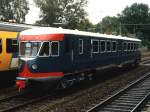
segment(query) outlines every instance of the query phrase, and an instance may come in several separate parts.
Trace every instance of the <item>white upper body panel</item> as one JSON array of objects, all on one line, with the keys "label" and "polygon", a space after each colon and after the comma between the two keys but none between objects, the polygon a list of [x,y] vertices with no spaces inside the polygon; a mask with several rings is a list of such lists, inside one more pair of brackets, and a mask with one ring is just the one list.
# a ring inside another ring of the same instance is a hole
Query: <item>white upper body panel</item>
[{"label": "white upper body panel", "polygon": [[68,34],[79,35],[86,36],[99,37],[104,38],[115,39],[119,39],[133,41],[140,41],[138,42],[142,41],[139,39],[126,37],[111,35],[96,33],[82,31],[74,30],[64,29],[60,28],[44,27],[38,27],[40,28],[35,28],[27,30],[21,32],[20,35],[36,35],[51,34]]}]

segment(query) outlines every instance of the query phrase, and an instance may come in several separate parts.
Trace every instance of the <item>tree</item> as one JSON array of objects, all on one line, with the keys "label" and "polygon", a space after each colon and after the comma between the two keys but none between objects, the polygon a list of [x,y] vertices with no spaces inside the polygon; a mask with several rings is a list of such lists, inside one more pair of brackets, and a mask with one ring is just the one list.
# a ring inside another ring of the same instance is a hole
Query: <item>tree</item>
[{"label": "tree", "polygon": [[0,20],[3,21],[15,20],[17,23],[21,23],[25,22],[25,16],[28,12],[29,8],[28,6],[28,2],[25,0],[0,0]]},{"label": "tree", "polygon": [[[141,4],[136,3],[132,4],[129,8],[128,6],[123,10],[121,14],[117,15],[119,16],[119,21],[120,19],[121,24],[145,24],[149,22],[149,8],[147,4],[139,3]],[[134,29],[135,26],[133,25],[126,25],[125,27],[128,29],[129,33],[133,33],[135,32]]]},{"label": "tree", "polygon": [[84,9],[84,6],[86,6],[87,2],[86,0],[34,0],[36,4],[41,10],[41,14],[40,16],[41,20],[36,22],[38,23],[36,24],[44,24],[48,25],[53,26],[54,23],[61,23],[63,24],[65,28],[75,29],[79,27],[80,22],[84,20],[86,16],[86,13]]},{"label": "tree", "polygon": [[82,20],[79,24],[78,27],[79,30],[84,31],[95,32],[95,26],[87,19]]},{"label": "tree", "polygon": [[118,18],[114,17],[107,16],[103,18],[102,21],[97,24],[96,29],[97,32],[106,33],[110,33],[108,34],[112,33],[110,34],[114,33],[117,33],[118,35],[119,31],[119,23]]}]

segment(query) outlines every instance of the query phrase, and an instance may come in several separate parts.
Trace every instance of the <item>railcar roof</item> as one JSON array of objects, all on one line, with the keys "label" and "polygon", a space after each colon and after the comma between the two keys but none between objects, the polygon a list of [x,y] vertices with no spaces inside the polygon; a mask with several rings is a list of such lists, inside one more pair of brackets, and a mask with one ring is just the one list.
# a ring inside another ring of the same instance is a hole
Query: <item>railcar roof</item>
[{"label": "railcar roof", "polygon": [[82,31],[75,30],[71,30],[59,28],[45,27],[38,27],[40,28],[35,28],[26,30],[21,32],[20,35],[36,35],[51,34],[70,34],[77,35],[88,36],[99,37],[103,38],[116,39],[128,40],[133,41],[140,41],[138,42],[142,41],[139,39],[126,37],[111,35],[102,34],[98,33],[94,33]]},{"label": "railcar roof", "polygon": [[21,31],[33,28],[37,28],[39,26],[35,26],[24,24],[20,24],[5,22],[0,22],[0,30],[3,31],[10,31],[21,32]]}]

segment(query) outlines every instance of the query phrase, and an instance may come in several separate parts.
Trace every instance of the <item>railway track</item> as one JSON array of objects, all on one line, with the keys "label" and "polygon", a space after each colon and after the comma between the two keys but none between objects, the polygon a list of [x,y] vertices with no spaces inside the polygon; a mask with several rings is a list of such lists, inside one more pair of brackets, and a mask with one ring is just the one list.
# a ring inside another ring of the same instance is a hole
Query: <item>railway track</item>
[{"label": "railway track", "polygon": [[30,93],[21,94],[21,95],[19,94],[13,95],[6,98],[0,99],[0,112],[8,112],[13,111],[20,108],[33,103],[43,100],[49,97],[54,98],[56,96],[57,92],[50,92],[52,93],[42,94],[44,93],[31,95]]},{"label": "railway track", "polygon": [[90,108],[87,112],[133,112],[141,110],[143,106],[148,100],[150,96],[150,73],[146,74],[141,78],[137,80],[133,83],[121,90],[117,93],[113,95],[105,100],[98,104],[95,104],[95,106]]}]

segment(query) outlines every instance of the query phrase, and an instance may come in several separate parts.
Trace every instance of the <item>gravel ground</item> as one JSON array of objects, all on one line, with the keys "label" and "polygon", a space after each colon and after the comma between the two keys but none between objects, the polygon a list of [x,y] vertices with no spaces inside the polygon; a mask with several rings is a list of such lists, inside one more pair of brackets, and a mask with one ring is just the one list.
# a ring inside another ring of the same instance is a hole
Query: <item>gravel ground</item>
[{"label": "gravel ground", "polygon": [[[97,75],[96,79],[93,80],[93,82],[89,82],[81,83],[80,86],[78,85],[67,90],[61,91],[60,90],[60,94],[66,94],[56,99],[55,98],[53,99],[49,98],[46,100],[32,104],[18,110],[16,111],[19,112],[28,112],[26,111],[35,112],[80,112],[81,110],[88,109],[86,108],[92,105],[90,104],[94,104],[99,102],[106,98],[108,96],[116,92],[142,75],[147,72],[150,71],[150,66],[140,66],[136,68],[132,68],[116,69],[117,68],[108,71],[102,72],[98,72]],[[101,73],[101,77],[100,75]]]}]

